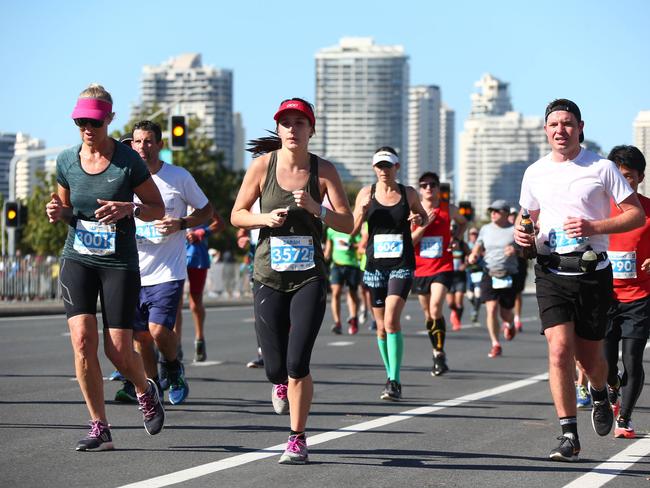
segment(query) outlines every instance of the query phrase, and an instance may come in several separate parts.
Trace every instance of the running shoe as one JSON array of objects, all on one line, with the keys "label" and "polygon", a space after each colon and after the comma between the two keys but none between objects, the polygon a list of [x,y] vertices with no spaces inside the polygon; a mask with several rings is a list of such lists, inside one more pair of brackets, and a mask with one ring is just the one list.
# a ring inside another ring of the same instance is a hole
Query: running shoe
[{"label": "running shoe", "polygon": [[488,354],[489,359],[490,358],[495,358],[502,355],[502,347],[498,344],[494,344]]},{"label": "running shoe", "polygon": [[356,335],[358,332],[358,319],[355,317],[351,317],[348,321],[348,331],[349,335]]},{"label": "running shoe", "polygon": [[110,380],[108,381],[125,381],[125,379],[123,375],[117,370],[116,370],[112,372],[108,379]]},{"label": "running shoe", "polygon": [[195,340],[195,347],[194,362],[205,362],[207,357],[206,352],[206,347],[204,339]]},{"label": "running shoe", "polygon": [[184,368],[181,362],[179,363],[179,367],[175,373],[169,372],[169,384],[170,384],[168,396],[170,404],[177,405],[183,403],[189,394],[189,387],[184,375]]},{"label": "running shoe", "polygon": [[452,324],[452,329],[453,331],[457,331],[461,330],[462,325],[460,319],[458,315],[457,310],[453,309],[451,309],[450,316],[450,321]]},{"label": "running shoe", "polygon": [[[614,421],[614,415],[609,400],[606,399],[602,401],[593,401],[592,414],[592,425],[595,432],[600,436],[605,436],[609,434],[612,428]],[[592,397],[593,399],[593,392]]]},{"label": "running shoe", "polygon": [[523,331],[523,325],[521,321],[521,320],[516,319],[514,322],[515,328],[517,333],[519,333]]},{"label": "running shoe", "polygon": [[388,391],[390,383],[390,379],[387,379],[384,387],[380,395],[380,399],[385,399],[384,397],[388,395]]},{"label": "running shoe", "polygon": [[503,328],[503,334],[504,338],[508,341],[510,341],[514,338],[516,334],[516,330],[514,326],[511,324],[507,322],[503,322],[502,326]]},{"label": "running shoe", "polygon": [[156,384],[152,379],[147,379],[148,387],[147,391],[141,395],[137,395],[139,406],[139,410],[143,413],[144,428],[149,435],[155,435],[162,431],[165,420],[165,411],[160,397],[158,393],[158,389]]},{"label": "running shoe", "polygon": [[264,360],[262,356],[258,356],[254,359],[253,359],[246,364],[247,369],[248,368],[263,368],[264,366]]},{"label": "running shoe", "polygon": [[358,316],[358,323],[360,324],[364,324],[366,321],[368,317],[367,309],[365,307],[361,307]]},{"label": "running shoe", "polygon": [[289,403],[287,394],[288,390],[288,386],[284,384],[274,384],[272,390],[272,402],[275,413],[279,415],[285,415],[289,413]]},{"label": "running shoe", "polygon": [[577,408],[587,408],[591,406],[591,396],[588,390],[585,386],[581,385],[576,385],[576,404]]},{"label": "running shoe", "polygon": [[304,435],[291,435],[288,439],[287,446],[279,461],[279,464],[304,464],[308,463],[308,453],[306,439]]},{"label": "running shoe", "polygon": [[123,403],[137,404],[138,402],[136,394],[135,387],[133,383],[127,380],[125,380],[121,389],[118,390],[115,395],[115,401]]},{"label": "running shoe", "polygon": [[160,360],[159,365],[159,384],[163,391],[169,389],[170,383],[169,385],[168,371],[166,365],[166,363]]},{"label": "running shoe", "polygon": [[636,437],[635,432],[630,419],[625,419],[621,417],[617,417],[614,435],[615,438],[620,438],[633,439]]},{"label": "running shoe", "polygon": [[368,327],[368,330],[372,331],[376,331],[377,329],[377,325],[375,320],[372,320]]},{"label": "running shoe", "polygon": [[401,384],[394,380],[390,380],[386,388],[382,394],[381,399],[391,401],[399,401],[402,395],[401,388]]},{"label": "running shoe", "polygon": [[479,314],[478,310],[472,310],[471,315],[471,320],[473,323],[477,323],[478,321]]},{"label": "running shoe", "polygon": [[92,451],[90,452],[98,451],[113,450],[114,448],[110,431],[110,426],[98,420],[93,420],[89,422],[90,426],[90,430],[86,437],[78,442],[76,448],[77,451]]},{"label": "running shoe", "polygon": [[612,406],[613,413],[614,417],[618,417],[620,409],[620,393],[621,379],[619,375],[617,378],[617,384],[614,386],[607,385],[608,397],[609,401]]},{"label": "running shoe", "polygon": [[342,333],[342,327],[340,323],[334,323],[331,328],[331,332],[336,335],[341,335]]},{"label": "running shoe", "polygon": [[446,361],[446,355],[442,353],[441,355],[433,357],[433,365],[431,373],[432,376],[439,376],[443,374],[449,370]]},{"label": "running shoe", "polygon": [[578,439],[573,433],[566,433],[557,438],[560,442],[557,448],[551,450],[549,455],[550,459],[557,461],[572,462],[577,461],[580,450],[580,444]]}]

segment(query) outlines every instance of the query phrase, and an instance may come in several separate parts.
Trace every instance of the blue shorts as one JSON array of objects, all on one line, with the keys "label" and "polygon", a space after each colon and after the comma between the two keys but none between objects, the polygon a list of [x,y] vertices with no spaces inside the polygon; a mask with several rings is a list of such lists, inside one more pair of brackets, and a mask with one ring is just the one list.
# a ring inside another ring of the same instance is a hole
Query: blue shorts
[{"label": "blue shorts", "polygon": [[334,285],[339,285],[344,286],[346,283],[351,291],[355,291],[360,284],[362,273],[358,267],[338,265],[333,263],[330,272],[330,283]]},{"label": "blue shorts", "polygon": [[172,330],[175,324],[177,311],[184,286],[184,280],[177,280],[149,286],[142,286],[140,292],[139,303],[136,312],[135,322],[133,329],[136,331],[149,331],[149,323],[158,324]]}]

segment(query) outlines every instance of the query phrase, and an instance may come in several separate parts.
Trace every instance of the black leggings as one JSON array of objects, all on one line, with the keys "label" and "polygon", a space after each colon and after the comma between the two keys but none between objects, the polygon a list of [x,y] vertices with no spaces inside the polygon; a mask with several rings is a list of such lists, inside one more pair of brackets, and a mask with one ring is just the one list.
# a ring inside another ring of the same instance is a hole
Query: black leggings
[{"label": "black leggings", "polygon": [[294,292],[283,292],[275,290],[258,282],[254,282],[254,307],[256,332],[262,351],[267,378],[274,384],[287,383],[288,377],[299,379],[307,376],[310,372],[309,366],[313,347],[324,317],[326,306],[326,289],[324,280],[311,281]]},{"label": "black leggings", "polygon": [[620,416],[624,418],[629,419],[643,388],[645,376],[643,366],[643,355],[647,340],[645,339],[633,338],[608,337],[605,341],[605,350],[609,368],[608,377],[608,384],[613,385],[617,383],[618,365],[618,342],[622,339],[622,356],[624,371],[621,383],[622,387],[622,396]]}]

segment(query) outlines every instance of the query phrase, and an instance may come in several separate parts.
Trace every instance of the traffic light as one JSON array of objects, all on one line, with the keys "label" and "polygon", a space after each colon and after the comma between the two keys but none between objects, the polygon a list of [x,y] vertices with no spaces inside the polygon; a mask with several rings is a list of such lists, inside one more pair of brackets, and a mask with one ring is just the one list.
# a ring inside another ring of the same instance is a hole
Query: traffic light
[{"label": "traffic light", "polygon": [[179,115],[171,116],[170,128],[171,138],[171,142],[170,146],[172,150],[186,149],[187,141],[187,136],[186,121],[185,116]]},{"label": "traffic light", "polygon": [[450,194],[450,183],[440,183],[439,194],[439,198],[440,208],[447,212],[448,212],[449,208]]},{"label": "traffic light", "polygon": [[13,227],[15,228],[19,226],[19,211],[20,211],[18,202],[14,201],[6,201],[4,207],[4,211],[5,223],[6,227]]},{"label": "traffic light", "polygon": [[470,201],[460,201],[459,204],[459,213],[468,221],[469,221],[473,220],[474,216],[474,210]]}]

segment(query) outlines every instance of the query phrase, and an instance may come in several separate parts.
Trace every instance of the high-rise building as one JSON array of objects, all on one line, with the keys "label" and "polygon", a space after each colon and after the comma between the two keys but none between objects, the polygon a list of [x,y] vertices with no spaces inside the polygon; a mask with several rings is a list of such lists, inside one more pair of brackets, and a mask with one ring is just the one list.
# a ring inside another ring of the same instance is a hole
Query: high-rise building
[{"label": "high-rise building", "polygon": [[244,127],[241,113],[235,112],[233,115],[233,164],[232,169],[237,171],[246,169],[244,168],[245,162],[244,158],[245,154],[244,148],[245,144],[245,129]]},{"label": "high-rise building", "polygon": [[536,116],[526,116],[512,110],[508,85],[487,73],[476,84],[480,91],[471,95],[472,105],[471,112],[464,125],[464,130],[460,137],[459,173],[457,177],[458,193],[462,199],[472,201],[479,219],[484,218],[488,206],[493,200],[504,199],[517,208],[520,194],[521,181],[526,167],[551,150],[543,129],[544,119]]},{"label": "high-rise building", "polygon": [[455,193],[455,184],[454,180],[455,174],[454,168],[455,152],[455,111],[450,108],[443,102],[440,109],[440,177],[441,181],[452,183],[452,193]]},{"label": "high-rise building", "polygon": [[214,141],[215,149],[223,153],[225,166],[230,168],[234,165],[233,152],[234,137],[233,122],[233,71],[226,69],[220,69],[202,65],[201,54],[190,53],[177,56],[158,66],[144,65],[141,83],[141,103],[134,108],[134,117],[145,117],[154,106],[161,108],[169,108],[170,114],[196,116],[200,121],[199,133]]},{"label": "high-rise building", "polygon": [[[633,127],[634,129],[634,145],[642,152],[646,159],[648,166],[646,170],[646,175],[650,170],[650,111],[640,111],[634,121]],[[650,190],[650,183],[647,183],[647,179],[640,183],[638,191],[642,194],[648,196],[648,190]]]},{"label": "high-rise building", "polygon": [[9,197],[9,181],[10,169],[9,164],[14,155],[14,146],[16,139],[16,134],[10,133],[0,133],[0,193],[6,201]]},{"label": "high-rise building", "polygon": [[41,171],[45,171],[45,156],[40,157],[20,158],[20,156],[26,156],[28,152],[46,148],[45,147],[44,141],[19,132],[16,136],[14,151],[14,155],[17,157],[15,169],[15,198],[19,200],[26,200],[39,184],[37,172]]},{"label": "high-rise building", "polygon": [[316,53],[316,93],[315,106],[317,119],[314,151],[336,164],[344,181],[355,180],[366,185],[376,180],[371,161],[373,153],[381,146],[392,146],[398,151],[401,164],[399,178],[404,181],[408,164],[408,150],[407,146],[409,67],[408,58],[402,46],[386,46],[376,45],[372,38],[342,38],[338,45],[322,49]]},{"label": "high-rise building", "polygon": [[423,85],[419,86],[411,86],[409,90],[408,119],[408,163],[407,178],[408,184],[417,187],[418,179],[421,174],[426,171],[433,171],[440,175],[441,171],[440,158],[441,127],[440,120],[441,99],[439,87],[434,85]]}]

